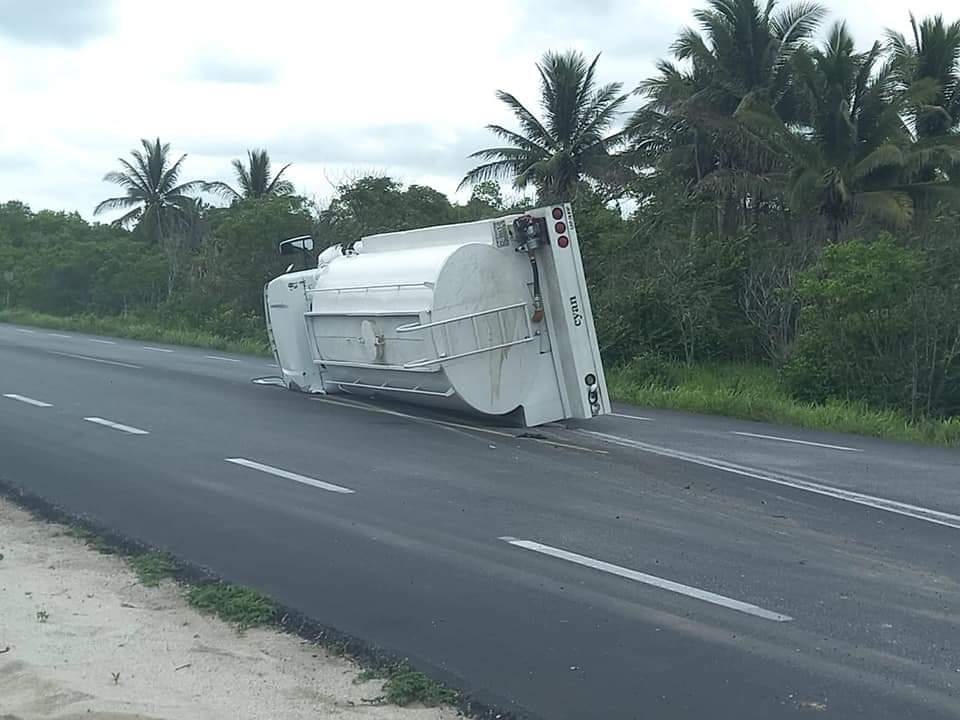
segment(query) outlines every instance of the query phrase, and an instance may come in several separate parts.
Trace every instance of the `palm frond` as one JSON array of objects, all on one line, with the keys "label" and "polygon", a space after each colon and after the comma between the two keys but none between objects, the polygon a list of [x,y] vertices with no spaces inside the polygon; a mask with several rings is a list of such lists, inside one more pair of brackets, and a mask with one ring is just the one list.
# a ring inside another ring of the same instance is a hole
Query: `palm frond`
[{"label": "palm frond", "polygon": [[548,154],[550,150],[520,134],[498,125],[488,125],[486,129],[493,133],[501,139],[527,151],[537,153]]},{"label": "palm frond", "polygon": [[105,199],[94,208],[93,215],[99,215],[106,212],[122,209],[125,210],[135,205],[139,205],[141,201],[137,198],[129,196],[123,196]]},{"label": "palm frond", "polygon": [[827,14],[826,8],[814,2],[798,2],[788,6],[771,17],[770,25],[773,36],[782,44],[789,45],[808,40],[819,27]]},{"label": "palm frond", "polygon": [[198,180],[185,182],[166,191],[165,195],[175,196],[178,195],[187,195],[191,193],[201,192],[204,188],[205,182]]},{"label": "palm frond", "polygon": [[266,195],[274,194],[281,195],[289,194],[293,192],[293,183],[282,179],[284,173],[293,163],[286,163],[276,174],[266,187]]},{"label": "palm frond", "polygon": [[851,181],[858,182],[883,168],[893,168],[902,169],[906,163],[906,157],[901,148],[894,145],[886,144],[878,147],[853,166],[850,171]]},{"label": "palm frond", "polygon": [[203,191],[216,195],[227,200],[233,200],[242,198],[239,192],[225,182],[218,181],[212,182],[204,182],[202,187]]},{"label": "palm frond", "polygon": [[896,191],[884,190],[883,191],[863,192],[857,196],[857,204],[859,209],[867,215],[894,227],[901,228],[908,226],[913,219],[914,213],[914,202],[908,193]]},{"label": "palm frond", "polygon": [[670,45],[670,53],[679,60],[708,65],[713,64],[716,58],[701,34],[692,28],[687,27],[682,29],[677,39]]},{"label": "palm frond", "polygon": [[498,99],[509,107],[517,118],[523,132],[530,140],[546,147],[555,147],[555,141],[552,135],[530,111],[516,98],[510,93],[503,91],[497,91],[496,95]]},{"label": "palm frond", "polygon": [[113,225],[119,227],[127,227],[139,219],[143,212],[143,207],[135,207],[112,222]]},{"label": "palm frond", "polygon": [[468,171],[464,178],[458,186],[458,190],[465,187],[489,180],[493,180],[520,175],[524,169],[521,163],[515,160],[498,160],[488,163],[482,164]]},{"label": "palm frond", "polygon": [[161,171],[159,179],[156,186],[158,191],[162,193],[171,192],[176,183],[187,155],[183,154],[178,160],[168,167],[165,167],[166,163],[166,156],[160,159],[161,163]]}]

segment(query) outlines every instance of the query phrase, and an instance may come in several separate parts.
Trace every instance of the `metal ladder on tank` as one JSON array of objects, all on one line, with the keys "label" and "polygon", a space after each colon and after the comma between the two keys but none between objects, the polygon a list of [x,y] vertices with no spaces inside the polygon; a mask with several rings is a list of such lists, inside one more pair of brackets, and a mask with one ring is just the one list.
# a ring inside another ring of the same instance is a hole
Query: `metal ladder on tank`
[{"label": "metal ladder on tank", "polygon": [[[473,349],[451,355],[439,349],[435,357],[416,360],[403,364],[404,369],[415,369],[428,367],[459,359],[496,351],[532,342],[537,338],[531,324],[530,318],[525,309],[528,303],[524,301],[508,305],[466,314],[438,321],[403,325],[396,328],[397,333],[410,333],[439,329],[444,349],[452,346],[449,333],[451,326],[461,323],[470,323],[476,345]],[[505,314],[518,311],[522,314],[524,321],[525,337],[514,340],[484,346],[480,337],[480,329],[477,319],[495,314],[501,338],[506,339],[507,333],[504,318]]]}]

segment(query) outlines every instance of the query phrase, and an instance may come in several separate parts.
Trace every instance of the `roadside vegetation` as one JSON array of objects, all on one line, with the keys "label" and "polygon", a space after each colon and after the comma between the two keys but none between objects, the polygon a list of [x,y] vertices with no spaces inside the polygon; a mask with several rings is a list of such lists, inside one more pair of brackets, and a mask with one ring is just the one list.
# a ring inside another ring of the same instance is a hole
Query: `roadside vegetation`
[{"label": "roadside vegetation", "polygon": [[[888,32],[881,38],[854,38],[843,21],[826,23],[826,8],[814,3],[705,0],[649,77],[604,84],[597,79],[602,61],[573,52],[546,51],[536,69],[542,82],[539,97],[519,98],[505,90],[497,93],[515,122],[488,126],[497,143],[472,155],[476,165],[463,179],[471,198],[460,204],[431,188],[368,175],[344,181],[323,206],[307,201],[286,178],[289,162],[275,171],[268,151],[252,150],[233,162],[234,183],[211,183],[189,177],[188,158],[158,139],[144,140],[104,177],[119,190],[95,209],[111,224],[89,223],[75,213],[33,210],[14,200],[0,205],[0,320],[264,354],[262,286],[287,265],[275,252],[279,240],[312,233],[319,249],[373,233],[487,218],[540,203],[572,200],[600,340],[614,398],[635,403],[956,446],[960,413],[960,99],[960,21],[937,16],[909,19],[909,33]],[[500,180],[513,187],[506,198]]]},{"label": "roadside vegetation", "polygon": [[618,399],[644,407],[670,409],[847,433],[851,433],[880,438],[960,448],[960,417],[914,420],[899,410],[874,408],[861,401],[830,399],[820,403],[803,402],[790,396],[779,381],[775,369],[764,366],[728,363],[688,366],[659,359],[639,358],[627,366],[615,368],[606,373],[610,393]]},{"label": "roadside vegetation", "polygon": [[[179,583],[188,604],[200,612],[213,615],[235,627],[239,633],[257,627],[273,627],[280,631],[299,633],[305,640],[322,645],[332,656],[347,657],[361,667],[354,682],[360,684],[383,679],[382,694],[366,700],[370,703],[404,706],[417,704],[429,707],[450,704],[467,711],[477,709],[458,693],[410,666],[408,662],[370,652],[354,640],[306,625],[267,596],[254,589],[212,578],[167,553],[147,548],[110,533],[105,533],[86,521],[78,521],[34,497],[0,483],[0,494],[21,505],[39,519],[65,523],[64,534],[74,538],[94,552],[122,557],[144,587],[155,587],[165,580]],[[45,623],[51,618],[45,609],[36,612],[36,622]]]}]

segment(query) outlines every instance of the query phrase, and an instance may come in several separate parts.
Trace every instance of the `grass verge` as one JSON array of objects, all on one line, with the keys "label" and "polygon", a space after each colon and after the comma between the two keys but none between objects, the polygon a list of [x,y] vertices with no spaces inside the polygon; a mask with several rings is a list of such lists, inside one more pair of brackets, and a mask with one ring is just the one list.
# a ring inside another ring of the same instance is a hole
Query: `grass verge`
[{"label": "grass verge", "polygon": [[227,583],[218,582],[191,586],[187,589],[186,597],[190,605],[202,612],[215,615],[227,622],[235,624],[241,631],[254,627],[270,624],[277,618],[277,607],[269,598],[250,588]]},{"label": "grass verge", "polygon": [[397,705],[402,707],[417,703],[430,707],[434,707],[444,704],[456,704],[458,697],[458,693],[436,682],[423,673],[401,665],[389,674],[383,688],[384,700],[388,703]]},{"label": "grass verge", "polygon": [[423,673],[413,670],[405,662],[390,666],[363,670],[353,681],[358,684],[380,679],[385,680],[382,696],[369,700],[375,703],[389,703],[404,707],[415,703],[428,707],[434,707],[444,704],[455,704],[459,698],[459,693],[437,682]]},{"label": "grass verge", "polygon": [[176,565],[172,558],[165,554],[156,552],[149,552],[127,557],[128,564],[144,586],[157,587],[161,580],[175,576],[176,570]]},{"label": "grass verge", "polygon": [[912,421],[899,412],[872,408],[862,403],[843,401],[829,401],[823,404],[810,404],[796,401],[780,386],[774,368],[734,364],[686,366],[658,361],[652,364],[645,362],[612,369],[606,372],[609,392],[614,399],[646,407],[673,409],[824,430],[951,447],[960,446],[960,419]]},{"label": "grass verge", "polygon": [[20,309],[0,309],[0,321],[58,330],[70,330],[117,337],[204,348],[254,355],[269,356],[270,352],[265,338],[229,338],[203,331],[182,327],[168,327],[148,318],[128,317],[101,317],[90,315],[58,316]]},{"label": "grass verge", "polygon": [[[173,578],[183,587],[187,602],[198,611],[217,615],[220,619],[235,624],[239,630],[261,625],[298,636],[306,642],[322,647],[332,656],[345,657],[361,668],[356,683],[385,679],[382,695],[369,702],[404,705],[419,704],[430,707],[448,703],[458,707],[462,716],[483,720],[512,720],[515,716],[511,713],[478,701],[435,680],[429,676],[410,667],[408,663],[352,636],[322,625],[291,608],[285,607],[253,589],[225,582],[200,568],[140,542],[105,529],[87,518],[70,513],[46,500],[10,483],[0,476],[0,495],[29,512],[38,520],[57,523],[64,527],[62,535],[74,538],[94,551],[124,558],[143,585],[156,585],[164,578]],[[37,622],[46,622],[50,616],[44,611],[38,611]]]}]

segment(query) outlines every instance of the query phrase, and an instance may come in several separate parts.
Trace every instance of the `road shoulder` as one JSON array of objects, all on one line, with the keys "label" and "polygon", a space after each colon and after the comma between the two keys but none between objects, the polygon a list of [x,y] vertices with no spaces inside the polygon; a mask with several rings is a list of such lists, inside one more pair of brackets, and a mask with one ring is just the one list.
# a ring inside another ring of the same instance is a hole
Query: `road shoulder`
[{"label": "road shoulder", "polygon": [[143,586],[121,558],[97,553],[70,535],[64,526],[36,520],[4,498],[0,502],[0,711],[19,717],[148,718],[158,720],[189,720],[212,717],[287,718],[294,720],[344,714],[349,717],[414,720],[443,720],[458,715],[450,708],[405,708],[368,702],[381,694],[383,681],[356,682],[360,670],[346,659],[331,656],[321,648],[275,630],[253,628],[241,634],[236,627],[190,608],[179,585],[167,579],[155,588]]}]

